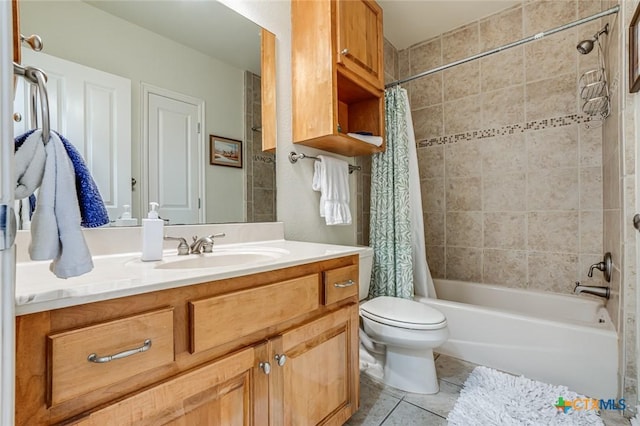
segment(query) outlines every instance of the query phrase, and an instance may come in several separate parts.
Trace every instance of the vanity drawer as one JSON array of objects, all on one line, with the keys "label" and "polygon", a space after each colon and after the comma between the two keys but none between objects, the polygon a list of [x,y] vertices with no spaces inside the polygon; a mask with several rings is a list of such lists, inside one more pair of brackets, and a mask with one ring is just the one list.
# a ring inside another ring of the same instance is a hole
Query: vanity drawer
[{"label": "vanity drawer", "polygon": [[191,352],[194,353],[205,350],[284,322],[319,308],[319,274],[313,274],[285,281],[190,302],[191,344]]},{"label": "vanity drawer", "polygon": [[359,272],[358,265],[353,265],[329,270],[323,272],[324,302],[325,305],[329,305],[341,300],[357,295],[359,290],[358,283]]},{"label": "vanity drawer", "polygon": [[91,391],[125,380],[138,374],[170,363],[174,361],[173,318],[173,307],[59,333],[47,336],[47,357],[49,380],[47,399],[50,407]]}]

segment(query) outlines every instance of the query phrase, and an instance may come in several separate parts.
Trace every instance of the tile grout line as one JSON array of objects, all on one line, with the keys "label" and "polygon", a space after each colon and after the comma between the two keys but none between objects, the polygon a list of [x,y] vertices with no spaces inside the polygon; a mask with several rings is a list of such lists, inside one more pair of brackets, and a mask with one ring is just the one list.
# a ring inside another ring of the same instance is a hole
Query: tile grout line
[{"label": "tile grout line", "polygon": [[404,400],[404,395],[402,398],[398,400],[398,401],[393,408],[385,417],[380,423],[379,426],[382,426],[384,423],[392,414],[397,408],[402,401]]},{"label": "tile grout line", "polygon": [[413,403],[408,401],[404,401],[404,402],[422,410],[428,412],[441,418],[446,420],[448,418],[436,412]]}]

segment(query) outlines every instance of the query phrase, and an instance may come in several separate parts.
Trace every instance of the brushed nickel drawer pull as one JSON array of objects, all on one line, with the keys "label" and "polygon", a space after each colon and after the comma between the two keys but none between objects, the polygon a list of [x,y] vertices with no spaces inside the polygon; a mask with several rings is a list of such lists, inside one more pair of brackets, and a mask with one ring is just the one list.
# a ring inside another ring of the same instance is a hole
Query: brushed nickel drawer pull
[{"label": "brushed nickel drawer pull", "polygon": [[334,283],[334,287],[339,288],[344,288],[352,286],[357,283],[356,282],[350,279],[349,280],[341,283]]},{"label": "brushed nickel drawer pull", "polygon": [[100,363],[104,363],[119,359],[125,358],[135,354],[145,352],[150,349],[152,343],[151,339],[146,339],[141,347],[128,350],[113,355],[109,355],[102,357],[98,357],[96,353],[92,353],[87,358],[89,362]]}]

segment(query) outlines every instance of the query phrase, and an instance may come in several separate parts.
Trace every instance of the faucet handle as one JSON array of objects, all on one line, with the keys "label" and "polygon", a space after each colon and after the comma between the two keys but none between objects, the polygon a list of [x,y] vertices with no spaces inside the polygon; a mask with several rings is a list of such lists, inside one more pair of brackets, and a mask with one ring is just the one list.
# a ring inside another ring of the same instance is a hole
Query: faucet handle
[{"label": "faucet handle", "polygon": [[189,253],[189,246],[187,243],[185,238],[181,237],[174,237],[165,235],[164,238],[166,240],[175,240],[180,241],[177,250],[178,248],[178,255],[188,255]]},{"label": "faucet handle", "polygon": [[213,250],[214,241],[212,240],[214,239],[209,236],[207,238],[206,236],[202,244],[202,252],[205,253],[211,253]]},{"label": "faucet handle", "polygon": [[210,253],[213,251],[214,239],[215,238],[225,237],[227,235],[224,233],[218,233],[216,234],[209,235],[206,237],[204,237],[204,241],[202,245],[202,251],[205,253]]}]

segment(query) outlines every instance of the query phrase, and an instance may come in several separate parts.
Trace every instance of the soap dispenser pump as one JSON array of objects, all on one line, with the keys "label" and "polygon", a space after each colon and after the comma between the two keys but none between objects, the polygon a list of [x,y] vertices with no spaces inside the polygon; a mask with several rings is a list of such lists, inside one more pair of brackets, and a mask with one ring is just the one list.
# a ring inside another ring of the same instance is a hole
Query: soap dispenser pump
[{"label": "soap dispenser pump", "polygon": [[163,241],[163,231],[164,221],[159,218],[158,209],[159,204],[156,202],[149,202],[150,208],[147,218],[142,220],[142,252],[141,261],[156,261],[162,259]]}]

